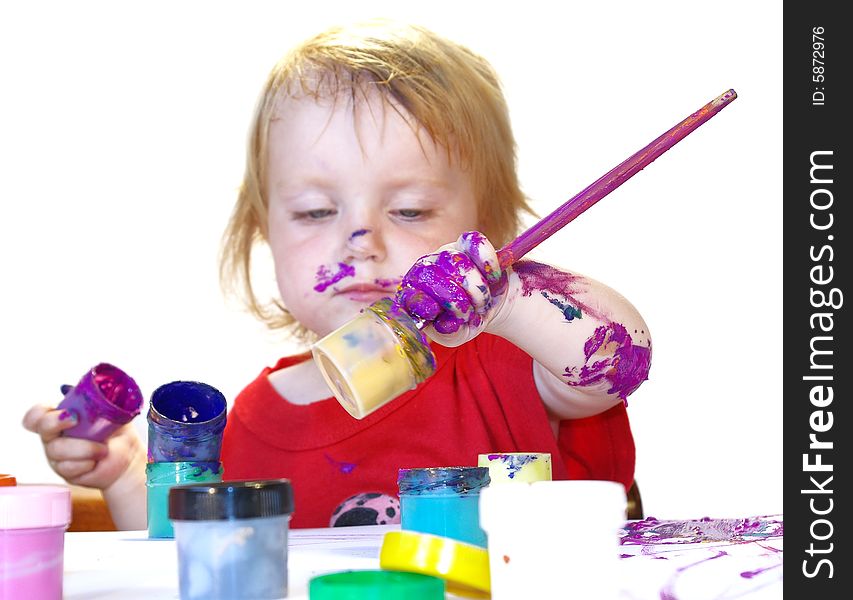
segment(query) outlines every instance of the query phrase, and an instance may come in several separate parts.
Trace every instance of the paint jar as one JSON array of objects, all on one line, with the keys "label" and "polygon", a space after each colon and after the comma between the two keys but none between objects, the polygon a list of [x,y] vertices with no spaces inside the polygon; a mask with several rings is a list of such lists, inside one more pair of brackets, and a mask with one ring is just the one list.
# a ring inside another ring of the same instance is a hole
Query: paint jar
[{"label": "paint jar", "polygon": [[205,383],[189,381],[176,381],[159,386],[152,395],[148,415],[148,462],[211,462],[220,460],[222,435],[226,422],[227,403],[224,396],[215,388]]},{"label": "paint jar", "polygon": [[490,483],[489,470],[485,467],[434,467],[432,468],[400,469],[398,473],[398,485],[401,508],[401,529],[442,536],[483,547],[487,545],[486,533],[481,529],[479,519],[479,494]]},{"label": "paint jar", "polygon": [[150,538],[170,538],[174,537],[173,527],[168,517],[168,500],[169,490],[176,485],[213,483],[222,481],[223,473],[221,462],[176,462],[172,463],[162,462],[160,463],[147,463],[146,468],[147,515],[148,534]]},{"label": "paint jar", "polygon": [[491,453],[478,455],[478,466],[489,468],[491,485],[504,483],[519,482],[531,483],[535,481],[550,481],[552,477],[551,453],[517,453]]},{"label": "paint jar", "polygon": [[62,598],[64,536],[71,519],[71,496],[69,487],[49,485],[21,485],[0,488],[0,600],[29,599],[49,600]]},{"label": "paint jar", "polygon": [[180,598],[184,600],[197,599],[271,599],[287,597],[287,543],[290,517],[294,509],[292,488],[288,479],[259,481],[224,482],[207,485],[186,485],[172,488],[169,495],[169,517],[173,522],[178,555]]},{"label": "paint jar", "polygon": [[119,368],[107,363],[100,363],[88,371],[75,386],[67,392],[57,408],[75,414],[77,418],[77,424],[63,431],[62,435],[102,442],[120,427],[129,422],[140,413],[143,397],[135,381]]},{"label": "paint jar", "polygon": [[481,497],[481,524],[488,534],[488,546],[492,600],[554,597],[554,590],[561,590],[561,597],[608,599],[619,597],[621,590],[619,552],[619,532],[625,523],[627,502],[624,487],[618,483],[607,481],[545,481],[528,484],[496,485],[484,490]]},{"label": "paint jar", "polygon": [[357,317],[315,343],[312,348],[313,356],[327,384],[336,398],[349,414],[358,419],[363,418],[406,391],[414,388],[435,371],[436,362],[426,338],[409,315],[387,297],[369,306]]},{"label": "paint jar", "polygon": [[445,587],[442,580],[433,576],[415,573],[385,570],[360,570],[356,571],[345,571],[318,576],[309,580],[309,600],[445,600]]},{"label": "paint jar", "polygon": [[0,474],[0,487],[5,486],[15,486],[17,482],[15,477],[11,475],[7,474]]}]

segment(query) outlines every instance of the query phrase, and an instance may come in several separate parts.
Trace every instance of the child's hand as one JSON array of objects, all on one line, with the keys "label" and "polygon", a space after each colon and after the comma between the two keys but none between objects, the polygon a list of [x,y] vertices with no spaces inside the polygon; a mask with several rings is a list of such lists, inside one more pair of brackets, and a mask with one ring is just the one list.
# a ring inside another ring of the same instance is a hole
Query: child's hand
[{"label": "child's hand", "polygon": [[500,268],[495,250],[490,242],[479,232],[465,232],[455,243],[441,247],[434,253],[421,257],[403,278],[397,300],[410,314],[427,322],[424,332],[431,338],[445,346],[457,346],[471,339],[484,330],[497,313],[505,297],[506,275]]},{"label": "child's hand", "polygon": [[38,434],[41,438],[46,456],[52,469],[70,484],[105,489],[112,485],[135,465],[141,458],[143,466],[145,458],[139,438],[130,424],[124,425],[103,443],[77,438],[62,436],[62,432],[76,424],[76,418],[68,412],[37,404],[27,412],[23,420],[23,426],[28,430]]}]

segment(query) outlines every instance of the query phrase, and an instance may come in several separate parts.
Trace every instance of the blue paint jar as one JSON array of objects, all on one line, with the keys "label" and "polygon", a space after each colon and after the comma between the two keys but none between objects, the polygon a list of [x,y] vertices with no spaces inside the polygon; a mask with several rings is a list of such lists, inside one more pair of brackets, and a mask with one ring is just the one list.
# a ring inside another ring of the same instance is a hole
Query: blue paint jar
[{"label": "blue paint jar", "polygon": [[479,523],[479,494],[490,482],[489,469],[485,467],[432,467],[434,468],[400,469],[398,473],[398,485],[401,508],[401,529],[437,535],[484,547],[487,547],[487,538]]},{"label": "blue paint jar", "polygon": [[293,511],[293,493],[289,479],[225,482],[202,485],[174,486],[169,493],[169,517],[173,523],[178,554],[180,598],[184,600],[253,599],[276,599],[287,597],[287,545],[290,517]]},{"label": "blue paint jar", "polygon": [[148,534],[150,538],[170,538],[174,537],[173,527],[168,517],[168,496],[170,488],[180,485],[221,482],[223,475],[223,469],[220,462],[160,462],[158,463],[147,463],[146,468],[147,519]]},{"label": "blue paint jar", "polygon": [[227,403],[224,396],[215,388],[205,383],[190,381],[175,381],[161,386],[153,392],[147,417],[148,423],[148,462],[203,462],[220,461],[222,435],[226,422]]}]

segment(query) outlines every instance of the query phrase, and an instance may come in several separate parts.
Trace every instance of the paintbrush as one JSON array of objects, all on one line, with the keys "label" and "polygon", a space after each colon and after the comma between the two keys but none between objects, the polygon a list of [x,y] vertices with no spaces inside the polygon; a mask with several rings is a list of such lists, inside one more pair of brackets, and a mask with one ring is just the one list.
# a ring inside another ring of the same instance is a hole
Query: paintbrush
[{"label": "paintbrush", "polygon": [[[420,330],[427,321],[414,318],[390,299],[383,299],[366,308],[360,316],[345,324],[313,345],[312,354],[325,380],[341,405],[355,418],[361,419],[402,393],[417,386],[434,372],[436,363],[427,339]],[[602,176],[498,251],[498,262],[505,269],[587,210],[708,120],[738,96],[730,89],[695,112]]]},{"label": "paintbrush", "polygon": [[737,97],[736,91],[730,89],[695,112],[602,176],[498,251],[498,260],[502,268],[509,266],[613,191],[716,114]]}]

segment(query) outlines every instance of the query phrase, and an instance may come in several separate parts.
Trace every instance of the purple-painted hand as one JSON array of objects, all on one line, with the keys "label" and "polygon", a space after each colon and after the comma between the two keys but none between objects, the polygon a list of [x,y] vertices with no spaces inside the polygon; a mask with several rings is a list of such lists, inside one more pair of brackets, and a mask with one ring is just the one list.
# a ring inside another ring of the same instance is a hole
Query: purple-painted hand
[{"label": "purple-painted hand", "polygon": [[422,321],[426,333],[441,343],[456,346],[474,337],[484,329],[495,309],[503,300],[502,294],[506,287],[506,272],[500,268],[495,248],[480,232],[465,232],[455,243],[441,247],[434,253],[421,257],[404,276],[396,300],[410,315]]}]

